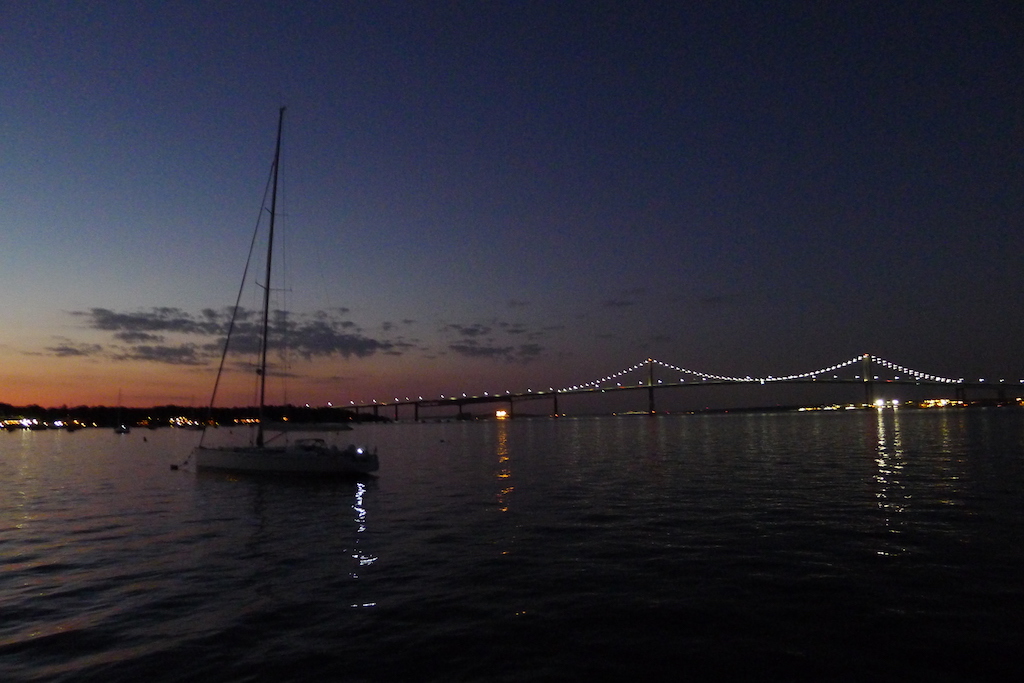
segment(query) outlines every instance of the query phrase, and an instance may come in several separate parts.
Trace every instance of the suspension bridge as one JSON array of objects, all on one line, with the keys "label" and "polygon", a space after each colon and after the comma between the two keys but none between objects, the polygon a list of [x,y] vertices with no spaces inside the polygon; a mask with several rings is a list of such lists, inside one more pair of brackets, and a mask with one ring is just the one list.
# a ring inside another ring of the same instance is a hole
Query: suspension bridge
[{"label": "suspension bridge", "polygon": [[944,387],[951,390],[955,400],[966,401],[968,390],[985,392],[1002,402],[1008,401],[1011,386],[1019,393],[1024,392],[1024,379],[1012,381],[945,377],[908,368],[873,355],[866,353],[839,363],[808,372],[778,376],[729,376],[696,371],[652,358],[647,359],[614,373],[585,383],[559,388],[551,387],[545,390],[495,393],[442,395],[436,398],[409,397],[363,403],[351,402],[348,408],[359,412],[369,410],[377,417],[393,412],[393,418],[398,421],[400,408],[412,409],[414,420],[420,420],[420,409],[450,406],[457,410],[456,417],[466,417],[465,406],[480,404],[505,404],[507,417],[514,417],[516,402],[550,400],[552,417],[559,417],[559,397],[627,391],[647,391],[647,413],[656,414],[655,392],[664,390],[715,386],[798,385],[823,384],[862,386],[863,406],[875,405],[877,388],[881,385],[892,386]]}]

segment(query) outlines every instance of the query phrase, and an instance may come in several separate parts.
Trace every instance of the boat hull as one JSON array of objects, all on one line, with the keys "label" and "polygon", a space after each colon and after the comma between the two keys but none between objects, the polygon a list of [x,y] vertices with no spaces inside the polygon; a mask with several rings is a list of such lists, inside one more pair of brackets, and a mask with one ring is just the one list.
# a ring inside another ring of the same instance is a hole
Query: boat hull
[{"label": "boat hull", "polygon": [[197,469],[223,470],[241,472],[310,474],[370,474],[379,468],[377,454],[351,445],[344,449],[320,444],[313,445],[300,443],[282,447],[214,447],[198,446],[193,450],[192,458]]}]

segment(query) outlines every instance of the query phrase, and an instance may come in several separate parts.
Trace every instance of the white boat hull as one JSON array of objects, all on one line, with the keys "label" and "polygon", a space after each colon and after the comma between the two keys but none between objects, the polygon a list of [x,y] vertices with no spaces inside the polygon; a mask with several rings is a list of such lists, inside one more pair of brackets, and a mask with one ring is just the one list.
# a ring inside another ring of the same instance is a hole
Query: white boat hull
[{"label": "white boat hull", "polygon": [[230,447],[216,447],[198,446],[193,450],[192,459],[197,469],[210,469],[249,472],[279,473],[340,474],[368,474],[376,471],[379,466],[376,453],[351,445],[345,448],[327,445],[317,438],[281,447],[258,447],[252,446]]}]

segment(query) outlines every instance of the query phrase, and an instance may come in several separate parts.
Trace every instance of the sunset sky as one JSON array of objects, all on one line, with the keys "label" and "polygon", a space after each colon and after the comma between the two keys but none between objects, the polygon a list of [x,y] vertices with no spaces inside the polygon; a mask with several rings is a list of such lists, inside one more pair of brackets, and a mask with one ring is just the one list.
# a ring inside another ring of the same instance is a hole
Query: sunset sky
[{"label": "sunset sky", "polygon": [[[954,376],[1024,379],[1024,5],[1018,2],[268,2],[39,2],[0,1],[0,276],[4,305],[0,337],[0,403],[69,404],[203,404],[209,399],[227,311],[234,303],[272,159],[278,108],[286,105],[281,181],[276,307],[289,310],[288,363],[276,358],[275,401],[335,405],[401,396],[567,386],[597,378],[651,356],[705,372],[754,376],[809,371],[867,351],[925,372]],[[221,404],[250,403],[254,375],[233,371]],[[255,310],[259,290],[250,285],[241,305]]]}]

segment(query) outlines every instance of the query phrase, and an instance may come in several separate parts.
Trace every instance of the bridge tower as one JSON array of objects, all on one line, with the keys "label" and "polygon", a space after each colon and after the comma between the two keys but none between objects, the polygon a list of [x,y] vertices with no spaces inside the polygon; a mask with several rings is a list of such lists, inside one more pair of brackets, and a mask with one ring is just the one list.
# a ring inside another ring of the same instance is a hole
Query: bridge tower
[{"label": "bridge tower", "polygon": [[874,384],[871,373],[871,354],[865,353],[862,357],[862,378],[864,383],[865,395],[865,403],[870,406],[874,404],[875,399]]},{"label": "bridge tower", "polygon": [[648,412],[651,416],[655,414],[654,387],[654,362],[652,358],[647,358],[648,372],[648,380],[647,384],[648,400]]}]

